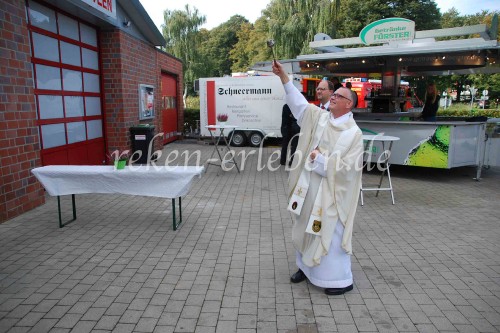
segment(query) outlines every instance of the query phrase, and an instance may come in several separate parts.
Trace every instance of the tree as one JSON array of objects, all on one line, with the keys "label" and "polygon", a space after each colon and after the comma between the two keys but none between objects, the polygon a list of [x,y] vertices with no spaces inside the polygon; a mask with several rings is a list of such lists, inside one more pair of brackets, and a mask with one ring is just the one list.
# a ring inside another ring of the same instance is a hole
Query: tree
[{"label": "tree", "polygon": [[211,71],[208,76],[216,76],[230,75],[233,61],[230,57],[230,53],[233,48],[238,42],[238,32],[249,23],[247,19],[239,15],[234,15],[226,22],[211,30],[207,38],[202,43],[200,52],[204,61],[209,61],[211,64]]},{"label": "tree", "polygon": [[460,14],[457,10],[457,9],[453,7],[449,9],[449,10],[442,14],[441,23],[441,27],[444,28],[448,28],[464,26],[465,25],[465,21],[463,16],[460,16]]},{"label": "tree", "polygon": [[163,35],[166,41],[166,51],[181,59],[184,65],[184,106],[186,96],[188,91],[188,87],[192,87],[194,79],[198,75],[195,71],[196,66],[199,61],[198,46],[200,42],[199,33],[199,27],[206,22],[206,16],[200,15],[196,7],[192,10],[187,4],[184,11],[176,10],[172,11],[168,10],[164,11],[164,23],[162,26]]},{"label": "tree", "polygon": [[273,0],[263,12],[264,17],[268,18],[269,32],[269,38],[276,40],[275,49],[277,58],[293,58],[302,53],[310,53],[309,42],[313,40],[315,34],[322,32],[333,37],[336,35],[336,23],[338,9],[340,8],[340,0]]},{"label": "tree", "polygon": [[234,45],[230,52],[229,58],[232,62],[232,66],[231,68],[232,72],[237,72],[246,71],[250,64],[250,58],[252,55],[252,51],[247,48],[249,44],[250,39],[251,35],[254,30],[253,25],[249,23],[245,23],[241,25],[241,29],[237,33],[238,42]]},{"label": "tree", "polygon": [[488,94],[490,99],[496,99],[500,98],[500,76],[499,72],[494,74],[480,74],[474,75],[473,82],[476,88],[478,88],[481,93],[484,89],[488,90]]},{"label": "tree", "polygon": [[[490,27],[492,23],[493,16],[500,14],[500,11],[495,11],[491,12],[487,10],[483,10],[475,14],[461,16],[456,9],[453,7],[442,15],[441,24],[442,28],[451,28],[455,27],[475,25],[480,24],[485,24]],[[460,36],[445,38],[448,39],[461,39],[475,37],[480,37],[477,35],[475,36]]]},{"label": "tree", "polygon": [[260,17],[253,25],[249,23],[242,25],[241,30],[237,33],[238,41],[234,46],[230,53],[230,58],[233,62],[232,69],[233,72],[247,71],[256,62],[268,60],[272,58],[272,50],[266,46],[266,42],[268,34],[268,20],[264,17]]},{"label": "tree", "polygon": [[341,23],[339,27],[339,32],[342,37],[353,37],[358,36],[360,32],[364,27],[372,22],[385,18],[394,17],[402,17],[415,21],[415,30],[426,30],[440,28],[440,21],[441,15],[435,2],[431,0],[394,0],[390,1],[372,0],[366,0],[362,1],[354,0],[343,0],[341,4],[340,17]]}]

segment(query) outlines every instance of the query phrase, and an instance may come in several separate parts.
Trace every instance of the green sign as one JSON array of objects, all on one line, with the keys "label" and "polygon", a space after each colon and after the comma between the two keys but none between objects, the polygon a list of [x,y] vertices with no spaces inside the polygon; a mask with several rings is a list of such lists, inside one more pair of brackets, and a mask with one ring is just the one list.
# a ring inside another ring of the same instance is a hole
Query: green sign
[{"label": "green sign", "polygon": [[362,42],[367,45],[374,44],[387,43],[392,41],[413,40],[415,33],[415,22],[404,18],[388,18],[373,22],[362,29],[359,36]]}]

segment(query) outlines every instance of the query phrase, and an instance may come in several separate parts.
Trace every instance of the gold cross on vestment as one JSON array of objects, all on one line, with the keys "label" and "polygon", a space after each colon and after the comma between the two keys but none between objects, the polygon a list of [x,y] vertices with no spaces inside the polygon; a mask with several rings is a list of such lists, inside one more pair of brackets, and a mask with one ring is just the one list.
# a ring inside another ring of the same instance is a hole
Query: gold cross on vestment
[{"label": "gold cross on vestment", "polygon": [[297,190],[297,194],[300,195],[302,194],[302,188],[299,187]]}]

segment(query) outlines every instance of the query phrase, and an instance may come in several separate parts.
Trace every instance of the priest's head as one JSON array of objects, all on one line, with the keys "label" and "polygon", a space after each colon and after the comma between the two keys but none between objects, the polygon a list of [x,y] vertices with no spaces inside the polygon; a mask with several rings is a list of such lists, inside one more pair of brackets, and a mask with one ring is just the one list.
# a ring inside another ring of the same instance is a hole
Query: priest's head
[{"label": "priest's head", "polygon": [[352,91],[344,87],[340,87],[331,95],[330,101],[329,110],[335,118],[337,118],[351,111],[354,105]]}]

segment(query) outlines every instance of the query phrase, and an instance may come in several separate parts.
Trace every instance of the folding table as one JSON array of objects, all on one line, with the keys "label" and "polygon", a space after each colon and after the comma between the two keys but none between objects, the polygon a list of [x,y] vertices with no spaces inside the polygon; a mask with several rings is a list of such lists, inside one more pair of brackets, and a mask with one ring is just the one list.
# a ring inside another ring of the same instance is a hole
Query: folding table
[{"label": "folding table", "polygon": [[[392,147],[394,142],[400,140],[399,137],[380,135],[363,135],[363,139],[365,143],[365,154],[368,153],[367,163],[373,162],[371,159],[371,154],[374,142],[380,142],[382,149],[377,161],[377,167],[380,167],[382,172],[379,183],[377,187],[364,187],[362,184],[360,191],[361,205],[364,205],[363,196],[363,191],[377,191],[376,194],[377,197],[380,191],[390,191],[393,205],[395,204],[392,184],[390,172],[390,165],[389,161]],[[384,176],[387,171],[389,187],[382,188],[382,183]],[[388,148],[386,150],[386,144],[388,144]]]},{"label": "folding table", "polygon": [[[224,161],[223,155],[219,149],[221,146],[221,144],[225,144],[222,147],[222,152],[225,152],[226,148],[230,156],[229,160],[226,160],[226,163],[230,163],[234,164],[239,174],[240,170],[234,157],[234,152],[232,152],[228,142],[224,134],[224,129],[235,129],[239,126],[225,125],[208,125],[204,127],[210,130],[209,131],[214,148],[210,157],[207,162],[207,170],[209,165],[213,165],[221,167],[224,170],[222,166]],[[214,161],[213,156],[217,152],[220,160],[220,164],[215,163],[216,159]],[[221,130],[220,131],[218,138],[213,132],[217,130]],[[231,138],[228,139],[231,141]]]},{"label": "folding table", "polygon": [[[60,228],[76,219],[75,194],[102,193],[113,193],[168,198],[172,199],[173,225],[175,231],[182,222],[181,197],[187,195],[195,176],[201,177],[204,167],[190,166],[178,166],[174,167],[149,165],[129,166],[122,170],[117,170],[112,166],[86,166],[64,165],[54,165],[35,168],[32,172],[51,196],[57,196],[58,201],[59,223]],[[72,194],[73,219],[64,223],[62,222],[60,196]],[[179,198],[179,222],[176,221],[175,208],[175,198]]]}]

